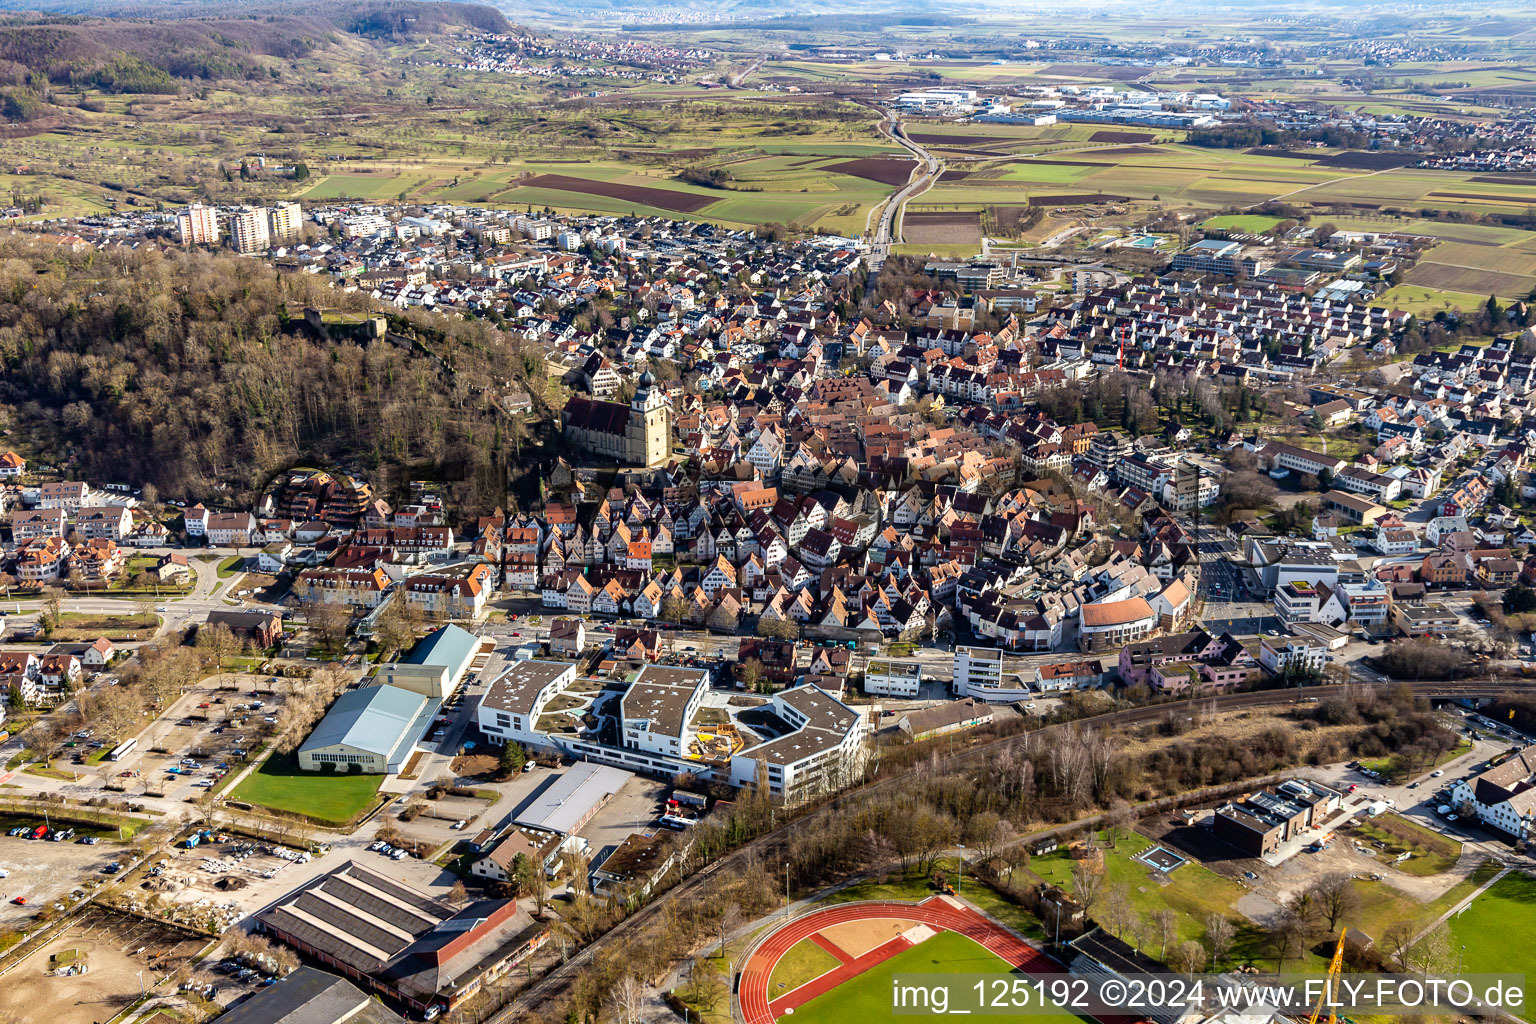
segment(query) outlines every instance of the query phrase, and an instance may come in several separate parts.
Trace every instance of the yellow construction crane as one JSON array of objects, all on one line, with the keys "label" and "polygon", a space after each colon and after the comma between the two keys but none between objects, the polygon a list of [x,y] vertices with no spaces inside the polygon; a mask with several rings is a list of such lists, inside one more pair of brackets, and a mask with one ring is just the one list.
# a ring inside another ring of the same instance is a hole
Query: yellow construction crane
[{"label": "yellow construction crane", "polygon": [[1325,1001],[1329,1005],[1328,1024],[1337,1024],[1334,995],[1338,976],[1341,972],[1347,929],[1342,929],[1332,958],[1327,973],[1325,988],[1309,1018],[1308,1024],[1317,1024]]}]

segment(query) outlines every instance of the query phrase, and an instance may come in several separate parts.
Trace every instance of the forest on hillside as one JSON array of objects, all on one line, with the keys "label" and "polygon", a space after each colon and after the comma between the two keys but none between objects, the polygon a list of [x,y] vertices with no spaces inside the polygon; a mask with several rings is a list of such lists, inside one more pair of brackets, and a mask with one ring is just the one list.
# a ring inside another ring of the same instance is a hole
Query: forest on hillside
[{"label": "forest on hillside", "polygon": [[61,463],[74,475],[101,482],[152,483],[163,497],[212,500],[250,496],[275,473],[299,463],[342,465],[368,473],[386,490],[412,478],[438,478],[469,513],[500,505],[528,428],[500,411],[494,397],[531,375],[535,393],[544,374],[540,353],[483,322],[415,312],[392,321],[420,344],[326,342],[310,335],[302,320],[305,305],[368,305],[362,296],[343,296],[309,275],[280,275],[267,265],[233,256],[147,249],[75,252],[23,235],[0,239],[0,425],[13,432],[6,445],[29,441],[36,464]]}]

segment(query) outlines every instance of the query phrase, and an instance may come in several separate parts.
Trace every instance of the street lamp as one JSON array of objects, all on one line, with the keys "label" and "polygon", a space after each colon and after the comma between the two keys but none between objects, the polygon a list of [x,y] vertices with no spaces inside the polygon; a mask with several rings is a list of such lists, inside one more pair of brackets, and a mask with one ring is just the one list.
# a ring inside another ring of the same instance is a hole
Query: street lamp
[{"label": "street lamp", "polygon": [[958,859],[957,895],[963,891],[963,877],[964,855],[965,848],[964,844],[956,844],[960,852]]},{"label": "street lamp", "polygon": [[791,901],[790,896],[789,865],[786,860],[784,863],[785,875],[786,911],[786,921],[790,916],[790,911]]}]

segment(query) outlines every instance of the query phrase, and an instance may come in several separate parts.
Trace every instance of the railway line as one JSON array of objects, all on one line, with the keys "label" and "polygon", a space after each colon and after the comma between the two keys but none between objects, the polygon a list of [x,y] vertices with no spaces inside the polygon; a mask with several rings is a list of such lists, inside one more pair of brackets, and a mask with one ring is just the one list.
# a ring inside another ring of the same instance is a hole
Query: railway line
[{"label": "railway line", "polygon": [[[488,1024],[506,1024],[558,997],[600,951],[623,942],[675,901],[703,892],[714,878],[759,861],[771,861],[775,853],[786,849],[791,834],[814,826],[817,820],[834,814],[848,803],[901,786],[915,770],[930,771],[930,763],[880,778],[848,790],[711,863],[660,895],[516,996],[488,1020]],[[939,758],[939,770],[953,771],[986,763],[1008,749],[1066,734],[1073,729],[1119,727],[1161,721],[1171,714],[1209,710],[1228,711],[1236,709],[1290,705],[1299,700],[1337,696],[1364,684],[1311,686],[1302,691],[1290,689],[1221,694],[1125,709],[986,741]],[[1406,682],[1391,684],[1407,686],[1418,696],[1434,699],[1489,697],[1508,692],[1536,692],[1536,680],[1488,678],[1447,682]]]}]

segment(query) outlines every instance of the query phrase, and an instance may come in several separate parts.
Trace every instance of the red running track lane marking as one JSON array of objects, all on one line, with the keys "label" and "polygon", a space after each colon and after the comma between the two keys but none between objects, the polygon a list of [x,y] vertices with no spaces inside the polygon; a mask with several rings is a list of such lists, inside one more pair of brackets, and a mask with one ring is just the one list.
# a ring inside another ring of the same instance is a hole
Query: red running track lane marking
[{"label": "red running track lane marking", "polygon": [[[1037,949],[975,911],[941,897],[932,897],[920,903],[874,903],[834,906],[790,921],[764,939],[743,967],[739,989],[739,1003],[745,1024],[773,1024],[784,1008],[801,1005],[820,993],[807,984],[776,1000],[771,1000],[768,988],[771,972],[785,953],[798,942],[830,926],[853,921],[873,919],[902,919],[965,935],[1014,966],[1030,974],[1057,974],[1063,969],[1056,962]],[[875,959],[843,977],[845,968],[838,969],[818,981],[839,975],[838,984],[880,962]],[[867,959],[884,950],[884,946],[863,958]],[[883,960],[894,954],[894,949],[878,959]],[[834,986],[814,985],[823,990]]]},{"label": "red running track lane marking", "polygon": [[[912,943],[901,936],[896,936],[860,957],[845,959],[842,965],[811,980],[770,1002],[769,1011],[775,1019],[784,1014],[786,1010],[798,1008],[816,997],[837,987],[886,960],[912,947]],[[813,934],[809,938],[819,945],[823,945],[820,934]]]},{"label": "red running track lane marking", "polygon": [[845,965],[857,959],[843,950],[832,941],[820,933],[816,933],[808,937],[815,943],[828,952]]}]

